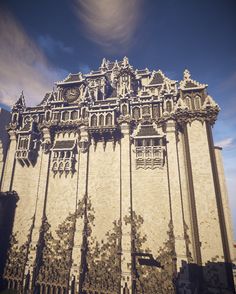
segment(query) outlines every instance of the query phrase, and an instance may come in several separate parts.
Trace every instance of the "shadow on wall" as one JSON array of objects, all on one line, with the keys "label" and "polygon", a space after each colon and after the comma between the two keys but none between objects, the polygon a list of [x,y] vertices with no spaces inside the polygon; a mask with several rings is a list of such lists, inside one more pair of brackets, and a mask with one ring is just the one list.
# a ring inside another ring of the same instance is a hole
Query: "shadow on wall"
[{"label": "shadow on wall", "polygon": [[5,128],[7,128],[6,127],[10,121],[10,119],[11,113],[6,110],[2,108],[0,108],[0,140],[2,143],[4,158],[6,157],[6,154],[9,142],[9,137],[7,132]]},{"label": "shadow on wall", "polygon": [[12,230],[15,212],[16,207],[16,203],[18,200],[18,195],[13,191],[14,192],[10,192],[6,193],[0,192],[0,290],[3,290],[6,286],[6,282],[3,281],[3,277],[4,267],[6,263],[8,248],[9,250],[10,241],[10,237],[12,233]]}]

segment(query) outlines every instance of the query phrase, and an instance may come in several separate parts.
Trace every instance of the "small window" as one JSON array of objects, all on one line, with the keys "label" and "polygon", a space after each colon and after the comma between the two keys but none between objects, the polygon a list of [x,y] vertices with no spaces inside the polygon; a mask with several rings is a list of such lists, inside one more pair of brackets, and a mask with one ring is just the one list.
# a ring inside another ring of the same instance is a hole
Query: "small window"
[{"label": "small window", "polygon": [[109,112],[106,116],[106,124],[107,126],[111,126],[112,124],[112,116]]},{"label": "small window", "polygon": [[166,104],[166,111],[170,113],[172,110],[172,105],[171,101],[167,101]]},{"label": "small window", "polygon": [[101,114],[99,117],[99,126],[104,126],[104,116]]},{"label": "small window", "polygon": [[97,117],[95,113],[93,116],[92,114],[91,121],[91,126],[97,126]]}]

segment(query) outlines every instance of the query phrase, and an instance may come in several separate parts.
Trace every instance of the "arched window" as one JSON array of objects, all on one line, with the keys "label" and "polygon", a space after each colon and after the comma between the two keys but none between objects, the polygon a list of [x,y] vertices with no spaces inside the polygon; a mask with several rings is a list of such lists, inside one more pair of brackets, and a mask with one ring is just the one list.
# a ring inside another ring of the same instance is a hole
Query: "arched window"
[{"label": "arched window", "polygon": [[112,124],[112,116],[109,112],[106,116],[106,124],[107,126],[111,126]]},{"label": "arched window", "polygon": [[17,114],[15,113],[12,118],[12,122],[15,123],[16,123],[17,119]]},{"label": "arched window", "polygon": [[99,126],[104,126],[104,116],[101,114],[99,117]]},{"label": "arched window", "polygon": [[127,115],[128,111],[127,106],[125,103],[123,106],[122,104],[122,113],[124,116]]},{"label": "arched window", "polygon": [[78,117],[78,112],[74,110],[74,111],[71,112],[71,118],[72,120],[76,120]]},{"label": "arched window", "polygon": [[82,109],[82,115],[81,113],[82,117],[82,118],[86,118],[87,116],[87,112],[85,108]]},{"label": "arched window", "polygon": [[166,111],[170,113],[172,110],[172,105],[171,101],[167,101],[166,104]]},{"label": "arched window", "polygon": [[199,96],[196,96],[194,99],[195,109],[200,109],[201,107],[201,101]]},{"label": "arched window", "polygon": [[136,121],[137,120],[140,118],[140,108],[138,107],[134,107],[133,110],[133,117]]},{"label": "arched window", "polygon": [[62,120],[66,121],[67,120],[69,119],[69,113],[70,112],[66,111],[64,112],[63,112],[62,116]]},{"label": "arched window", "polygon": [[45,120],[48,121],[50,120],[50,111],[47,111],[45,114]]},{"label": "arched window", "polygon": [[191,104],[191,98],[187,96],[186,98],[185,96],[185,102],[189,109],[192,109]]},{"label": "arched window", "polygon": [[97,118],[96,114],[93,114],[91,118],[91,126],[97,126]]}]

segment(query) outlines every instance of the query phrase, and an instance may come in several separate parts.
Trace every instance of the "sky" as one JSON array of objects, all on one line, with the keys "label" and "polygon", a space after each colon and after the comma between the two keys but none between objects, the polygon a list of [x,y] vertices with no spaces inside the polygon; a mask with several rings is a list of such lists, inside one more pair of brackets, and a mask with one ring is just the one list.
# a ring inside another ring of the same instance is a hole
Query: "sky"
[{"label": "sky", "polygon": [[236,240],[236,116],[236,0],[85,0],[43,0],[39,1],[25,0],[1,0],[0,5],[0,106],[9,109],[23,90],[28,106],[33,106],[40,102],[46,92],[52,90],[55,82],[64,79],[69,73],[86,72],[98,68],[103,57],[110,60],[121,59],[125,56],[129,57],[130,63],[136,68],[160,69],[172,79],[181,81],[185,67],[189,69],[193,79],[208,84],[208,92],[216,101],[221,109],[218,119],[213,129],[215,144],[223,147],[223,156],[234,229],[234,235]]}]

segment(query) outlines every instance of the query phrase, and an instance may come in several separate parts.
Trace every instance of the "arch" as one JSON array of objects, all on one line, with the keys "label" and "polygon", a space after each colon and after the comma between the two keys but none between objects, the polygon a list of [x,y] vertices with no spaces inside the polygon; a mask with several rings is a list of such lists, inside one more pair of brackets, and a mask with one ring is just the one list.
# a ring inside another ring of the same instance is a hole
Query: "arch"
[{"label": "arch", "polygon": [[93,114],[91,117],[91,126],[97,126],[97,118],[96,114]]},{"label": "arch", "polygon": [[65,169],[68,170],[70,169],[70,165],[69,162],[66,162],[65,165]]},{"label": "arch", "polygon": [[74,109],[71,113],[71,118],[72,120],[76,120],[78,117],[78,112],[75,110]]},{"label": "arch", "polygon": [[104,126],[104,117],[102,113],[99,117],[99,126]]},{"label": "arch", "polygon": [[201,107],[201,98],[197,95],[196,97],[195,95],[194,101],[194,105],[196,110],[200,109]]},{"label": "arch", "polygon": [[109,112],[106,116],[106,124],[107,126],[111,126],[112,124],[112,116]]},{"label": "arch", "polygon": [[13,114],[12,118],[12,122],[15,123],[17,122],[17,113],[16,113],[14,114]]},{"label": "arch", "polygon": [[52,169],[53,171],[57,170],[57,162],[54,162],[53,165]]},{"label": "arch", "polygon": [[62,120],[66,121],[67,120],[69,119],[69,112],[68,111],[64,111],[62,114]]},{"label": "arch", "polygon": [[172,110],[172,105],[171,101],[167,101],[166,104],[166,111],[170,113]]},{"label": "arch", "polygon": [[189,109],[192,109],[191,100],[192,99],[188,96],[185,97],[185,102]]},{"label": "arch", "polygon": [[122,107],[122,113],[124,116],[127,115],[128,111],[127,105],[125,104],[123,104]]},{"label": "arch", "polygon": [[140,118],[140,108],[138,107],[134,107],[133,110],[133,117],[136,121],[137,120]]},{"label": "arch", "polygon": [[50,111],[47,111],[45,114],[45,120],[48,121],[50,120],[50,115],[51,117]]},{"label": "arch", "polygon": [[63,170],[63,162],[60,162],[59,167],[58,169],[61,170]]},{"label": "arch", "polygon": [[81,113],[82,118],[86,118],[87,116],[87,112],[86,108],[83,108],[82,111],[82,115]]}]

